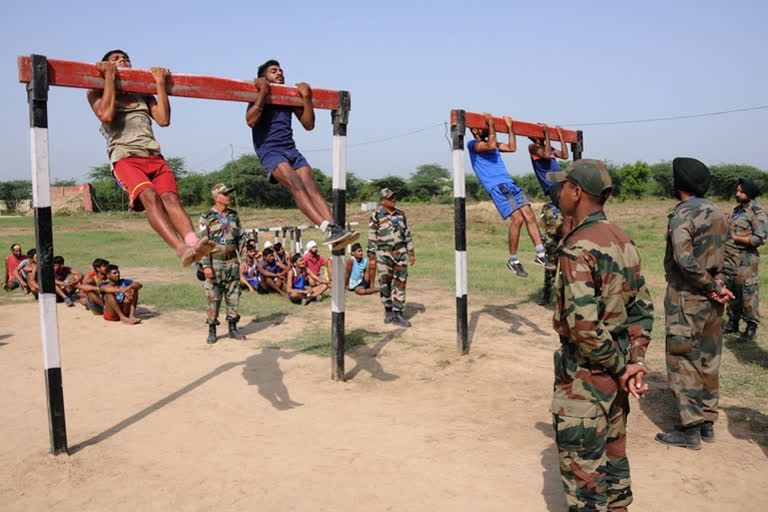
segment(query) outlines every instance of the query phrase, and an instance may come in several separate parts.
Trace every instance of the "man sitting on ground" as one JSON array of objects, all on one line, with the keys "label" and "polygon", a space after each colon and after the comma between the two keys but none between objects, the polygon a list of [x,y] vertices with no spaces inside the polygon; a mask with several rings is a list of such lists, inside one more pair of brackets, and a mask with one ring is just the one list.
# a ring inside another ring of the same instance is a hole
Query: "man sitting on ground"
[{"label": "man sitting on ground", "polygon": [[293,303],[300,303],[304,305],[311,301],[321,301],[324,293],[328,288],[327,284],[310,285],[310,276],[307,269],[306,263],[300,254],[297,253],[291,258],[292,266],[288,274],[287,287],[287,292],[290,299]]},{"label": "man sitting on ground", "polygon": [[259,275],[259,281],[257,291],[264,294],[275,291],[284,296],[289,296],[283,289],[285,281],[285,277],[281,274],[281,270],[276,263],[274,251],[271,247],[267,247],[262,252],[263,257],[258,263],[257,268]]},{"label": "man sitting on ground", "polygon": [[534,263],[552,271],[556,267],[547,260],[535,216],[528,200],[521,188],[511,179],[499,152],[516,152],[516,141],[511,118],[505,115],[504,119],[509,133],[509,144],[498,143],[493,118],[488,112],[484,116],[487,125],[485,129],[471,128],[474,139],[467,143],[471,165],[481,184],[492,199],[502,219],[511,218],[508,234],[509,258],[506,267],[520,277],[528,276],[518,258],[517,252],[521,228],[524,222],[537,251]]},{"label": "man sitting on ground", "polygon": [[9,291],[22,286],[22,284],[15,276],[15,270],[24,259],[22,252],[21,244],[15,243],[10,246],[11,254],[5,258],[5,275],[3,281],[0,285],[4,290]]},{"label": "man sitting on ground", "polygon": [[273,249],[275,253],[275,260],[279,267],[285,272],[285,276],[287,277],[287,274],[291,267],[291,255],[285,248],[282,243],[278,242],[273,245]]},{"label": "man sitting on ground", "polygon": [[109,264],[106,268],[106,274],[107,280],[99,284],[99,288],[103,295],[104,310],[103,314],[104,320],[114,322],[119,321],[131,325],[141,323],[141,319],[135,318],[135,313],[139,298],[139,289],[143,286],[140,282],[127,279],[121,279],[120,272],[117,265]]},{"label": "man sitting on ground", "polygon": [[106,269],[110,262],[101,258],[96,258],[92,264],[92,269],[88,272],[79,285],[80,297],[81,303],[89,310],[96,315],[103,315],[104,309],[104,303],[100,291],[99,285],[107,280],[106,275]]},{"label": "man sitting on ground", "polygon": [[[331,262],[318,253],[318,244],[314,240],[310,240],[306,245],[307,250],[304,255],[303,258],[309,271],[311,272],[312,278],[312,285],[323,284],[330,285],[330,281],[332,278],[332,271]],[[323,267],[327,270],[328,275],[328,279],[324,279],[322,272]]]},{"label": "man sitting on ground", "polygon": [[379,288],[373,286],[375,275],[375,262],[371,262],[363,256],[363,251],[360,243],[354,243],[351,249],[351,257],[346,260],[345,281],[348,290],[353,291],[359,295],[368,295],[380,292]]},{"label": "man sitting on ground", "polygon": [[68,307],[73,307],[74,303],[72,299],[72,296],[79,285],[83,277],[81,273],[69,267],[64,265],[64,258],[61,256],[55,256],[53,259],[53,266],[55,285],[55,290],[58,297],[57,302],[65,302]]},{"label": "man sitting on ground", "polygon": [[30,279],[30,275],[36,268],[36,248],[32,248],[27,251],[27,257],[21,261],[14,271],[14,276],[20,283],[26,295],[33,291],[32,285],[30,283],[31,279],[34,283],[34,294],[37,299],[37,289],[36,276]]},{"label": "man sitting on ground", "polygon": [[259,286],[260,278],[258,271],[258,266],[261,255],[255,242],[250,239],[246,244],[246,261],[240,264],[240,281],[242,289],[247,289],[251,293],[255,293]]}]

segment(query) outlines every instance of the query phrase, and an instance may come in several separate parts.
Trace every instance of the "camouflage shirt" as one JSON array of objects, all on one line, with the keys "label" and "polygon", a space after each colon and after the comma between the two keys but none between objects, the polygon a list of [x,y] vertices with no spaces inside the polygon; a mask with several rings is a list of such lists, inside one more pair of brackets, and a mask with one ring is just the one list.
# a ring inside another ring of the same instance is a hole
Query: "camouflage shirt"
[{"label": "camouflage shirt", "polygon": [[369,222],[369,227],[367,251],[369,255],[375,254],[376,250],[395,251],[407,250],[408,252],[413,251],[413,244],[411,235],[404,212],[396,208],[390,214],[383,206],[372,213]]},{"label": "camouflage shirt", "polygon": [[[217,254],[222,258],[231,258],[237,256],[237,252],[241,245],[245,242],[246,236],[241,226],[238,214],[235,210],[227,208],[223,214],[219,214],[213,207],[201,215],[198,228],[198,237],[206,236],[218,246],[220,250]],[[210,266],[210,257],[205,257],[199,261],[202,267]]]},{"label": "camouflage shirt", "polygon": [[[746,204],[739,204],[734,208],[732,217],[729,224],[729,235],[727,243],[731,245],[739,251],[750,250],[757,252],[757,248],[764,243],[768,237],[768,216],[765,211],[756,201],[753,200]],[[749,237],[749,245],[739,244],[734,242],[730,235],[743,236]]]},{"label": "camouflage shirt", "polygon": [[724,268],[727,230],[727,221],[724,213],[706,198],[692,197],[677,204],[669,215],[666,249],[664,261],[665,276],[669,285],[676,290],[704,294],[714,291],[720,291],[720,283],[726,283],[732,271],[729,267]]},{"label": "camouflage shirt", "polygon": [[[641,259],[634,242],[614,224],[607,221],[604,212],[600,211],[588,216],[564,238],[560,248],[559,263],[561,268],[557,302],[552,325],[560,336],[566,353],[574,355],[577,359],[571,379],[590,380],[580,377],[578,368],[590,368],[615,375],[622,373],[627,362],[643,361],[653,325],[653,303],[641,271]],[[570,391],[562,390],[567,396]]]}]

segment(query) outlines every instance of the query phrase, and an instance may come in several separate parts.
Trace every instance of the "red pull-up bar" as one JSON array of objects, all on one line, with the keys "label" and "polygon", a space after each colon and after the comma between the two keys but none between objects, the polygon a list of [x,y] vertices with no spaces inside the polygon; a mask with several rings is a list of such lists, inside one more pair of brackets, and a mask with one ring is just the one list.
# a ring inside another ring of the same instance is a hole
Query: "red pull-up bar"
[{"label": "red pull-up bar", "polygon": [[[516,136],[544,138],[543,128],[537,124],[513,120],[512,126]],[[482,114],[467,111],[464,115],[465,123],[466,128],[486,128],[487,126],[485,119]],[[570,143],[578,143],[577,131],[563,129],[562,131],[565,142]],[[508,132],[506,124],[503,118],[494,117],[494,125],[497,132],[504,133]],[[558,134],[554,127],[550,125],[549,130],[550,139],[553,141],[558,141]],[[455,125],[457,121],[457,117],[456,110],[451,110],[451,124]]]},{"label": "red pull-up bar", "polygon": [[[253,82],[206,76],[172,73],[167,82],[167,93],[172,96],[248,102],[255,101],[258,92]],[[95,64],[48,59],[48,85],[93,89],[103,89],[104,81]],[[116,86],[120,91],[143,94],[156,94],[156,84],[150,71],[130,68],[118,68]],[[283,85],[271,84],[267,102],[271,104],[300,107],[303,103],[296,87]],[[314,107],[318,109],[338,110],[339,106],[339,91],[313,88],[312,97]],[[31,79],[31,62],[29,56],[18,56],[17,60],[19,77],[19,82],[29,83]]]}]

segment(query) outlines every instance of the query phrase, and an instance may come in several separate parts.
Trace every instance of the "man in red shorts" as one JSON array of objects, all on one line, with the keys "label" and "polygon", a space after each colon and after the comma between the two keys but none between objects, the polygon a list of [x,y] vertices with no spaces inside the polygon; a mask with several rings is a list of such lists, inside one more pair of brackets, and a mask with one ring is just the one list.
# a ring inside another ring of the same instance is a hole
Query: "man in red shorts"
[{"label": "man in red shorts", "polygon": [[208,254],[214,246],[205,238],[199,240],[187,214],[181,204],[174,175],[164,159],[152,130],[152,120],[164,127],[170,124],[170,107],[166,86],[170,73],[167,68],[152,67],[151,71],[157,86],[157,97],[127,93],[116,91],[115,82],[118,67],[132,67],[128,55],[121,50],[112,50],[97,64],[97,68],[104,78],[104,89],[90,89],[87,93],[88,100],[94,113],[102,123],[101,131],[107,140],[107,148],[115,179],[128,195],[131,209],[135,211],[146,210],[150,225],[176,253],[186,266]]}]

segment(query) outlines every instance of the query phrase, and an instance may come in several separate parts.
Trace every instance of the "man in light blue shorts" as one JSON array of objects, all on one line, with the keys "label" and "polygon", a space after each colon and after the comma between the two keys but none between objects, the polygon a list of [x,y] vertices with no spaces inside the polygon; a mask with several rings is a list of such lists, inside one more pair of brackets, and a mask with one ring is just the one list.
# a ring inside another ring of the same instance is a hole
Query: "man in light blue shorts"
[{"label": "man in light blue shorts", "polygon": [[484,113],[487,128],[483,129],[471,128],[474,139],[468,142],[467,146],[472,167],[481,184],[492,199],[502,219],[511,218],[508,234],[509,258],[506,267],[520,277],[527,277],[527,273],[518,258],[517,252],[521,228],[524,222],[537,252],[534,263],[554,271],[554,266],[547,260],[535,217],[527,198],[522,190],[509,175],[499,152],[516,152],[516,142],[511,117],[504,116],[509,134],[509,140],[507,144],[497,142],[497,137],[492,115]]},{"label": "man in light blue shorts", "polygon": [[345,282],[348,290],[353,291],[358,295],[368,295],[378,293],[380,289],[372,285],[376,274],[375,263],[364,257],[362,248],[359,243],[354,243],[351,248],[351,257],[347,259],[345,271]]}]

